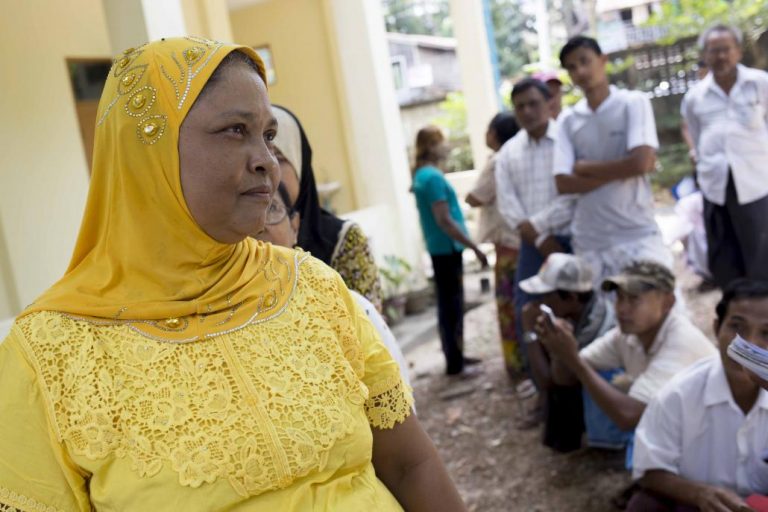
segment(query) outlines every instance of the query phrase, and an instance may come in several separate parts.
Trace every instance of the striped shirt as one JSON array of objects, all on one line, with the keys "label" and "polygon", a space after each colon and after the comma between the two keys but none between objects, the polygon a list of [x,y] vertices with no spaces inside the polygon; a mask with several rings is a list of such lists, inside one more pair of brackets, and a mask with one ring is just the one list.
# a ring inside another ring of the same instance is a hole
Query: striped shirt
[{"label": "striped shirt", "polygon": [[555,121],[549,121],[547,133],[537,141],[531,138],[525,130],[521,130],[500,149],[496,166],[496,191],[498,208],[507,225],[516,227],[528,219],[540,235],[568,234],[570,220],[572,216],[574,201],[573,196],[559,196],[552,171],[557,125]]}]

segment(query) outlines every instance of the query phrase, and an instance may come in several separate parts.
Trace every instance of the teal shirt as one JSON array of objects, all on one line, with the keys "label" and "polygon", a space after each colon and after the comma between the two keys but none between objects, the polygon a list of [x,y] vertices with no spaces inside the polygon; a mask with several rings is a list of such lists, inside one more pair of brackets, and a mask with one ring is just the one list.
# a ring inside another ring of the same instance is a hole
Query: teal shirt
[{"label": "teal shirt", "polygon": [[463,215],[459,205],[455,191],[440,170],[432,166],[425,166],[417,169],[413,179],[413,189],[416,199],[422,231],[429,253],[433,255],[443,255],[462,251],[465,246],[454,240],[439,227],[432,213],[432,204],[439,201],[447,201],[450,215],[463,231],[467,233]]}]

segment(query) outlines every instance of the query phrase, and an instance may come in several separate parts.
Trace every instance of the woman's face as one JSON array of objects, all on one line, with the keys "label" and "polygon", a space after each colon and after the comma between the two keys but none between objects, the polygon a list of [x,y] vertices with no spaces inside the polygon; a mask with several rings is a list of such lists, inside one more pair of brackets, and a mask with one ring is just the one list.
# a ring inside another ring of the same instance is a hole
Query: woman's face
[{"label": "woman's face", "polygon": [[281,172],[281,182],[283,183],[292,203],[295,204],[299,194],[299,180],[297,171],[289,161],[278,148],[275,148],[275,155],[279,164]]},{"label": "woman's face", "polygon": [[274,156],[272,142],[278,126],[272,114],[265,86],[256,72],[244,64],[233,64],[224,69],[218,81],[214,83],[198,98],[180,128],[179,149],[181,184],[186,203],[195,221],[212,238],[222,243],[237,243],[251,233],[260,231],[265,224],[267,210],[280,180],[280,169]]},{"label": "woman's face", "polygon": [[285,204],[280,194],[275,194],[267,214],[266,224],[263,231],[254,235],[255,238],[269,242],[275,245],[287,247],[294,247],[297,242],[297,237],[300,224],[299,214],[295,212],[288,214],[289,209]]}]

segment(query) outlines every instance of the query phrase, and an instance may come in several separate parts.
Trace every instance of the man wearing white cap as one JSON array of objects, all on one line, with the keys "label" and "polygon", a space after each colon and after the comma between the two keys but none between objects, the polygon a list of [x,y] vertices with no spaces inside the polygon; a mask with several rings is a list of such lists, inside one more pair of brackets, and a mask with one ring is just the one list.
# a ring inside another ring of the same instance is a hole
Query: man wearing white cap
[{"label": "man wearing white cap", "polygon": [[547,305],[556,316],[565,320],[571,325],[580,349],[615,326],[615,313],[605,294],[593,292],[593,274],[589,263],[577,256],[561,253],[552,253],[546,260],[538,274],[521,282],[520,286],[526,293],[536,296],[538,300],[527,305],[523,315],[524,340],[528,342],[528,352],[532,373],[543,399],[544,417],[543,444],[561,452],[573,451],[580,448],[585,427],[584,422],[581,385],[556,385],[552,378],[550,368],[551,363],[548,353],[541,343],[536,343],[538,336],[533,330],[536,318],[540,313],[539,304]]}]

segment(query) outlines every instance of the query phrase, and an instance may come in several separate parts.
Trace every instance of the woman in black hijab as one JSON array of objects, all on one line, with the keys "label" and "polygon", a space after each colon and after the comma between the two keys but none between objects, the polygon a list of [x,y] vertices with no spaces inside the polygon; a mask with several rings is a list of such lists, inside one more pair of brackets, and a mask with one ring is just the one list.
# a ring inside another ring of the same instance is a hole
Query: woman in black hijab
[{"label": "woman in black hijab", "polygon": [[377,268],[365,235],[359,225],[351,221],[341,219],[323,208],[320,204],[312,164],[312,151],[306,135],[296,116],[284,107],[273,105],[273,113],[278,121],[279,130],[274,142],[277,157],[282,169],[282,178],[295,210],[300,214],[301,222],[297,245],[333,268],[341,275],[348,288],[355,290],[381,309],[381,291]]}]

